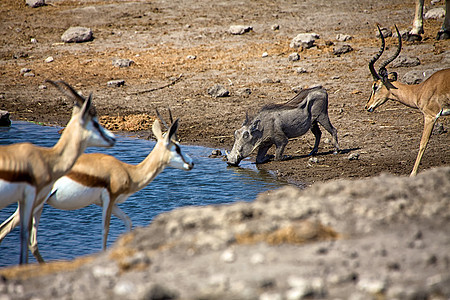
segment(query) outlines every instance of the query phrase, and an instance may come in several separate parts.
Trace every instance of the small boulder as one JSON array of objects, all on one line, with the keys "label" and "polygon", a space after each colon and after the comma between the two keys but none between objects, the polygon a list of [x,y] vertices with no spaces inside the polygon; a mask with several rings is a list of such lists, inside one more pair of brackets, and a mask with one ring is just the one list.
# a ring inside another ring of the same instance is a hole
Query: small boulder
[{"label": "small boulder", "polygon": [[345,34],[337,34],[336,39],[336,40],[344,42],[352,39],[352,36]]},{"label": "small boulder", "polygon": [[288,57],[288,60],[291,61],[296,61],[300,60],[300,56],[297,52],[293,52],[295,53],[291,53]]},{"label": "small boulder", "polygon": [[26,5],[31,6],[29,7],[36,8],[41,6],[45,6],[45,0],[26,0]]},{"label": "small boulder", "polygon": [[445,16],[445,11],[444,7],[440,7],[438,8],[434,8],[427,11],[424,16],[424,19],[435,19],[444,18]]},{"label": "small boulder", "polygon": [[411,57],[400,55],[397,59],[392,62],[392,66],[393,68],[402,67],[413,67],[421,64],[419,58],[415,57]]},{"label": "small boulder", "polygon": [[71,27],[65,31],[61,37],[61,40],[66,43],[74,43],[72,42],[78,43],[90,41],[93,39],[93,33],[91,29],[90,28],[80,27]]},{"label": "small boulder", "polygon": [[130,67],[134,62],[133,60],[129,59],[123,59],[115,58],[117,59],[113,59],[112,64],[117,67]]},{"label": "small boulder", "polygon": [[107,82],[107,86],[114,87],[120,87],[125,85],[125,80],[112,80]]},{"label": "small boulder", "polygon": [[230,26],[228,31],[230,34],[237,35],[241,35],[245,33],[249,32],[253,30],[252,26],[240,25],[233,25],[231,26]]},{"label": "small boulder", "polygon": [[8,111],[0,110],[0,127],[9,127],[11,124],[10,117],[10,113]]},{"label": "small boulder", "polygon": [[318,34],[314,33],[301,33],[294,37],[290,44],[291,49],[292,48],[297,48],[302,47],[306,49],[310,48],[314,46],[315,40],[320,38]]},{"label": "small boulder", "polygon": [[350,45],[346,44],[345,44],[341,46],[334,47],[333,52],[334,55],[339,55],[347,53],[353,51],[353,49]]}]

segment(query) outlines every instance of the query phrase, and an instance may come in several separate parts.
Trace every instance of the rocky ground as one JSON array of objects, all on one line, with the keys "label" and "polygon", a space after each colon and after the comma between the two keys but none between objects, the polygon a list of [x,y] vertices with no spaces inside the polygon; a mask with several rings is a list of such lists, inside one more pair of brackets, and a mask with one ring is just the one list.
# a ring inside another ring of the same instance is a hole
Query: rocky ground
[{"label": "rocky ground", "polygon": [[[309,185],[321,181],[303,192],[292,187],[262,195],[254,202],[222,207],[185,208],[160,216],[148,229],[140,229],[124,237],[107,253],[70,262],[1,270],[0,294],[7,299],[87,298],[186,299],[299,299],[303,297],[353,299],[449,299],[449,169],[450,157],[449,118],[440,118],[422,161],[420,176],[413,179],[395,176],[409,174],[417,154],[423,123],[420,112],[395,103],[387,103],[371,114],[363,110],[370,93],[372,78],[366,65],[380,47],[375,34],[376,24],[392,29],[396,23],[402,32],[411,26],[415,1],[325,1],[174,1],[48,1],[46,6],[31,8],[21,2],[6,0],[0,3],[0,75],[0,110],[9,110],[12,119],[64,125],[70,117],[71,103],[52,88],[44,85],[44,79],[64,80],[86,95],[91,91],[104,127],[132,132],[147,138],[156,107],[165,115],[168,106],[181,121],[180,134],[183,143],[204,145],[229,150],[233,143],[233,133],[241,124],[247,111],[254,115],[264,104],[284,102],[295,95],[293,89],[322,84],[329,92],[329,118],[338,131],[341,153],[333,156],[328,132],[324,132],[316,163],[308,158],[314,139],[311,133],[290,141],[284,153],[294,157],[288,161],[268,163],[257,167],[273,171],[282,179]],[[424,40],[419,43],[404,43],[401,56],[412,63],[391,67],[403,80],[413,80],[421,74],[450,66],[450,41],[436,41],[434,37],[442,22],[441,18],[425,20]],[[82,43],[62,43],[61,36],[70,26],[83,26],[92,29],[93,40]],[[298,33],[317,33],[320,37],[312,48],[292,49],[289,44]],[[228,97],[212,97],[207,90],[219,83],[230,92]],[[240,35],[230,34],[230,25],[252,26],[252,30]],[[387,54],[393,54],[396,38],[387,38]],[[129,66],[117,67],[118,59],[133,60]],[[335,54],[344,44],[354,49],[347,53]],[[107,85],[113,80],[124,80],[121,86]],[[337,39],[338,34],[352,36],[345,42]],[[426,1],[427,9],[444,5],[442,1],[433,5]],[[300,60],[288,59],[293,52],[299,53]],[[355,181],[336,181],[336,179],[360,178]],[[359,159],[349,160],[349,154],[357,154]]]},{"label": "rocky ground", "polygon": [[107,252],[69,262],[51,263],[44,265],[32,265],[1,270],[0,293],[1,299],[302,299],[450,299],[450,199],[448,192],[450,185],[450,167],[442,167],[424,172],[414,178],[385,175],[368,179],[331,181],[302,190],[290,186],[260,195],[255,201],[222,206],[192,207],[181,208],[158,216],[148,228],[140,228],[122,237]]}]

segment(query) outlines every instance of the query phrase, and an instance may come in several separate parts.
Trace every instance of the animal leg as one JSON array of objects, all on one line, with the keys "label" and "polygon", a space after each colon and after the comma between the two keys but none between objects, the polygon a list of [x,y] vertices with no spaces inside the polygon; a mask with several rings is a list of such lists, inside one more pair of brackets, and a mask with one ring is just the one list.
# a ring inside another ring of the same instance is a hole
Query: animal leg
[{"label": "animal leg", "polygon": [[320,141],[321,136],[322,134],[317,122],[317,121],[312,122],[311,131],[314,134],[315,138],[315,143],[313,149],[310,153],[309,156],[314,155],[318,152],[318,148]]},{"label": "animal leg", "polygon": [[335,127],[333,127],[329,119],[328,115],[322,115],[318,117],[318,122],[331,134],[332,138],[333,145],[335,148],[334,154],[336,154],[338,153],[340,149],[339,150],[338,140],[337,131]]},{"label": "animal leg", "polygon": [[33,209],[36,192],[34,187],[27,186],[24,190],[24,194],[23,201],[19,202],[20,222],[21,226],[20,231],[20,258],[19,263],[21,264],[28,263],[28,243],[30,235],[31,230],[32,216]]},{"label": "animal leg", "polygon": [[16,226],[20,224],[20,215],[19,204],[15,212],[6,220],[0,225],[0,243],[4,238],[5,236],[13,230]]},{"label": "animal leg", "polygon": [[411,177],[416,175],[419,166],[423,155],[429,141],[432,131],[433,128],[436,121],[436,118],[425,117],[424,124],[424,128],[422,136],[420,143],[420,146],[418,154],[412,171],[410,175]]},{"label": "animal leg", "polygon": [[416,4],[414,18],[412,29],[410,32],[411,35],[419,35],[424,33],[423,26],[423,14],[424,0],[416,0]]},{"label": "animal leg", "polygon": [[112,208],[112,214],[123,221],[128,232],[131,231],[132,225],[131,219],[129,218],[127,214],[120,209],[115,203]]},{"label": "animal leg", "polygon": [[284,150],[288,142],[288,138],[286,137],[284,137],[280,140],[275,142],[276,149],[275,154],[275,160],[280,161],[284,159],[288,159],[290,157],[288,156],[283,156]]},{"label": "animal leg", "polygon": [[450,39],[450,0],[446,0],[445,3],[445,16],[443,24],[437,35],[436,39],[439,40]]},{"label": "animal leg", "polygon": [[36,259],[39,263],[43,263],[45,262],[38,249],[37,236],[38,227],[40,219],[43,209],[44,203],[42,203],[34,209],[33,218],[33,225],[30,237],[30,241],[29,248],[32,253]]},{"label": "animal leg", "polygon": [[269,161],[271,158],[272,157],[267,155],[266,156],[267,152],[271,146],[271,144],[267,146],[260,146],[258,150],[258,153],[256,159],[256,163],[259,164],[265,163]]},{"label": "animal leg", "polygon": [[102,193],[101,197],[102,203],[102,249],[105,250],[107,242],[107,238],[109,231],[110,222],[112,210],[112,206],[110,202],[110,198],[109,194],[107,190],[103,190]]}]

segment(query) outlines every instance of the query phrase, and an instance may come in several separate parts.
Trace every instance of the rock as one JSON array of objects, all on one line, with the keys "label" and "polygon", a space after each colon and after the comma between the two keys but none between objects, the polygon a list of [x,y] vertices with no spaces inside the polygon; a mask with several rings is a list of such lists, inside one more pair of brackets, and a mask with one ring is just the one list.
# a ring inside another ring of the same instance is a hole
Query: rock
[{"label": "rock", "polygon": [[210,87],[207,91],[209,95],[216,98],[221,97],[228,97],[229,95],[229,91],[223,86],[219,84],[217,84],[212,87]]},{"label": "rock", "polygon": [[347,41],[352,39],[352,36],[345,34],[337,34],[336,39],[337,40],[343,42]]},{"label": "rock", "polygon": [[[392,31],[388,28],[383,27],[379,29],[381,29],[381,32],[384,38],[389,37],[393,36],[392,35]],[[376,29],[376,37],[379,38],[380,36],[378,29]]]},{"label": "rock", "polygon": [[280,25],[278,24],[273,24],[271,27],[272,30],[275,31],[279,30],[280,29]]},{"label": "rock", "polygon": [[21,74],[27,73],[32,71],[31,70],[30,68],[22,68],[20,71]]},{"label": "rock", "polygon": [[295,71],[299,74],[307,73],[308,72],[305,68],[301,67],[297,67]]},{"label": "rock", "polygon": [[91,41],[93,38],[93,33],[91,29],[90,28],[80,27],[71,27],[65,31],[61,37],[62,42],[69,43],[74,43],[72,42],[78,43]]},{"label": "rock", "polygon": [[353,160],[358,160],[360,155],[359,153],[352,153],[348,156],[348,160],[352,161]]},{"label": "rock", "polygon": [[433,8],[427,11],[424,16],[424,19],[435,19],[444,18],[445,16],[445,11],[444,7],[441,7],[437,8]]},{"label": "rock", "polygon": [[353,49],[350,45],[346,44],[345,44],[341,46],[334,47],[333,52],[334,55],[339,55],[347,53],[353,51]]},{"label": "rock", "polygon": [[134,65],[134,61],[130,59],[126,59],[114,58],[112,62],[113,66],[120,67],[130,67],[133,63]]},{"label": "rock", "polygon": [[310,48],[314,46],[315,40],[320,38],[318,34],[314,33],[301,33],[294,37],[290,44],[291,49],[292,48],[298,48],[302,47],[306,49]]},{"label": "rock", "polygon": [[360,290],[374,295],[377,294],[384,292],[386,288],[386,282],[382,280],[378,279],[375,279],[363,278],[359,280],[357,285]]},{"label": "rock", "polygon": [[47,63],[53,62],[54,60],[55,59],[51,56],[50,56],[46,58],[45,61]]},{"label": "rock", "polygon": [[234,262],[236,259],[236,255],[234,251],[230,249],[226,249],[221,255],[220,258],[223,262],[230,263]]},{"label": "rock", "polygon": [[264,58],[269,56],[267,52],[264,52],[262,55],[263,59]]},{"label": "rock", "polygon": [[125,80],[112,80],[107,82],[107,86],[113,87],[117,87],[124,86],[125,84]]},{"label": "rock", "polygon": [[393,68],[402,67],[413,67],[421,64],[419,58],[400,55],[397,59],[392,62],[392,66]]},{"label": "rock", "polygon": [[27,72],[22,75],[25,77],[35,77],[35,74],[31,72]]},{"label": "rock", "polygon": [[427,70],[423,71],[417,70],[413,70],[404,74],[402,78],[402,82],[408,84],[417,84],[423,81],[433,74],[436,71],[434,70]]},{"label": "rock", "polygon": [[207,157],[214,158],[220,157],[222,156],[222,152],[218,149],[214,150],[212,150],[211,154]]},{"label": "rock", "polygon": [[194,55],[188,55],[186,58],[186,59],[191,60],[195,60],[197,57]]},{"label": "rock", "polygon": [[233,25],[231,26],[230,26],[228,31],[230,34],[237,35],[241,35],[245,33],[249,32],[253,30],[252,26],[240,25]]},{"label": "rock", "polygon": [[290,276],[288,279],[288,284],[291,288],[286,294],[286,299],[293,300],[302,299],[306,297],[317,298],[321,298],[326,294],[326,290],[324,280],[320,278],[305,279],[300,277]]},{"label": "rock", "polygon": [[295,53],[291,53],[288,57],[288,60],[291,61],[296,61],[300,60],[300,56],[297,52],[293,52]]},{"label": "rock", "polygon": [[47,5],[45,4],[45,0],[26,0],[26,5],[31,6],[29,7],[36,8],[42,6],[43,6]]},{"label": "rock", "polygon": [[0,127],[9,127],[11,124],[10,117],[10,113],[8,111],[0,110]]},{"label": "rock", "polygon": [[249,96],[252,92],[250,88],[242,88],[238,90],[237,91],[236,93],[241,96]]}]

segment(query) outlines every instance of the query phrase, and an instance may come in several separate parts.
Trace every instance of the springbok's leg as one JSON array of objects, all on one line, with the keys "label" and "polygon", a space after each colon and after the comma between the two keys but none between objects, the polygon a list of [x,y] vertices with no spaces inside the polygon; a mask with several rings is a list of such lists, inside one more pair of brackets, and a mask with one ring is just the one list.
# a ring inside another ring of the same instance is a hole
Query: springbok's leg
[{"label": "springbok's leg", "polygon": [[33,209],[34,205],[34,201],[36,197],[36,191],[35,187],[27,186],[23,190],[24,195],[23,200],[19,202],[20,222],[21,226],[20,227],[20,257],[19,264],[28,263],[28,243],[30,235],[31,230]]},{"label": "springbok's leg", "polygon": [[105,250],[106,248],[108,232],[109,232],[110,218],[111,218],[112,206],[110,202],[110,196],[107,190],[105,189],[104,189],[101,194],[102,210],[102,249]]},{"label": "springbok's leg", "polygon": [[423,155],[429,141],[432,131],[432,130],[437,119],[434,117],[425,117],[424,120],[424,128],[422,136],[420,143],[420,146],[418,154],[412,171],[410,175],[411,177],[416,175],[419,166]]},{"label": "springbok's leg", "polygon": [[129,218],[127,214],[120,209],[115,203],[112,208],[112,214],[123,221],[128,232],[131,231],[132,225],[131,219]]},{"label": "springbok's leg", "polygon": [[14,228],[20,224],[20,215],[19,206],[18,204],[16,211],[6,220],[0,225],[0,242],[4,239],[7,234],[11,232]]},{"label": "springbok's leg", "polygon": [[38,227],[41,215],[43,210],[44,204],[45,203],[42,203],[35,208],[33,214],[33,220],[32,229],[30,237],[30,241],[29,248],[33,255],[39,263],[43,263],[45,262],[39,251],[38,246],[37,237]]}]

